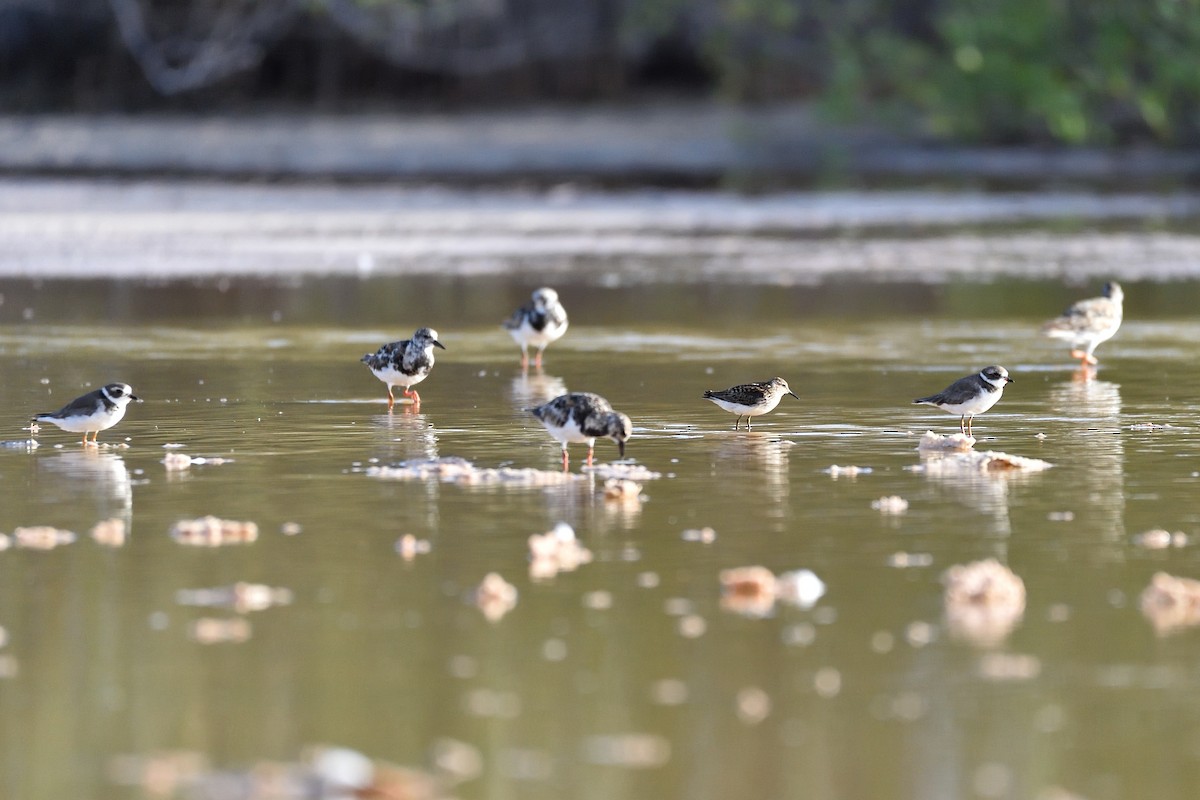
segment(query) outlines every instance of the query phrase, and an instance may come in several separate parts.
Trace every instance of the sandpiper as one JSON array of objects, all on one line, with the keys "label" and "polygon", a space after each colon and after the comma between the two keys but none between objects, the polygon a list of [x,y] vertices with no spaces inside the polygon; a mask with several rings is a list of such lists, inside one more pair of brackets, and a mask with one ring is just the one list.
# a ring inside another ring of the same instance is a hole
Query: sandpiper
[{"label": "sandpiper", "polygon": [[960,415],[960,431],[967,436],[972,436],[971,424],[974,416],[985,412],[995,405],[1001,397],[1004,389],[1008,383],[1014,382],[1003,366],[988,366],[978,373],[961,378],[939,393],[927,397],[915,399],[913,404],[931,404],[951,414]]},{"label": "sandpiper", "polygon": [[542,354],[547,346],[558,339],[566,332],[568,325],[568,317],[565,309],[559,301],[557,292],[553,288],[543,287],[534,291],[530,302],[517,309],[509,320],[502,324],[522,350],[522,369],[528,369],[528,349],[530,345],[536,346],[535,367],[540,368],[542,364]]},{"label": "sandpiper", "polygon": [[65,431],[84,434],[83,444],[89,444],[88,434],[92,434],[91,443],[95,444],[100,431],[113,427],[124,417],[129,401],[142,402],[141,398],[134,395],[132,387],[124,383],[117,382],[108,384],[98,389],[78,397],[56,412],[39,414],[32,418],[32,422],[53,424]]},{"label": "sandpiper", "polygon": [[364,355],[361,359],[371,370],[373,374],[388,386],[388,411],[393,409],[395,400],[392,390],[393,385],[404,387],[403,395],[412,399],[414,406],[420,406],[420,395],[410,388],[425,379],[433,368],[435,361],[433,351],[434,347],[445,349],[438,339],[437,331],[429,328],[418,328],[411,339],[398,341],[381,346],[376,353]]},{"label": "sandpiper", "polygon": [[529,410],[562,446],[562,462],[564,471],[568,468],[569,459],[567,445],[572,442],[586,442],[588,446],[587,466],[592,466],[595,439],[602,437],[610,438],[617,443],[620,456],[624,458],[625,442],[632,436],[632,425],[628,416],[613,410],[608,401],[594,393],[581,392],[564,394]]},{"label": "sandpiper", "polygon": [[723,390],[708,390],[703,393],[703,397],[710,400],[724,410],[736,414],[735,431],[739,429],[741,418],[746,417],[747,431],[751,430],[751,417],[765,414],[773,410],[786,394],[798,399],[797,395],[791,391],[787,381],[781,377],[775,377],[767,381],[739,385]]},{"label": "sandpiper", "polygon": [[1093,352],[1099,344],[1113,337],[1121,325],[1123,314],[1123,290],[1117,282],[1107,282],[1102,289],[1102,296],[1078,301],[1067,308],[1062,315],[1045,324],[1042,330],[1045,335],[1070,342],[1072,347],[1071,357],[1080,359],[1081,366],[1098,364]]}]

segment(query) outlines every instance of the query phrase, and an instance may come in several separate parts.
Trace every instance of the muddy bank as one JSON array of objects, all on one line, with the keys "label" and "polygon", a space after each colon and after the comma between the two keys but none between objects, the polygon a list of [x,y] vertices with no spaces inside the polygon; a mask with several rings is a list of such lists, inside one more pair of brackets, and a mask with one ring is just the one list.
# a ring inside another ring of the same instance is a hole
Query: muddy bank
[{"label": "muddy bank", "polygon": [[831,124],[805,105],[753,108],[672,102],[639,106],[559,108],[447,115],[431,113],[341,117],[267,115],[251,117],[86,117],[52,116],[0,118],[0,171],[11,175],[188,176],[266,179],[368,181],[451,181],[473,184],[522,181],[588,180],[608,185],[750,185],[787,186],[855,182],[979,182],[1007,185],[1044,185],[1050,180],[1112,187],[1189,185],[1200,176],[1200,153],[1143,150],[972,148],[915,140],[881,130]]}]

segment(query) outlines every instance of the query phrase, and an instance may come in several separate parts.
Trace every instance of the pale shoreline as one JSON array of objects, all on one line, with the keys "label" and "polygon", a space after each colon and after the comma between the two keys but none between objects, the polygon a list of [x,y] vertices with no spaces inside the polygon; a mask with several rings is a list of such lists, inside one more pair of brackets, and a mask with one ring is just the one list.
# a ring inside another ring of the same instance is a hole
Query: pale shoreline
[{"label": "pale shoreline", "polygon": [[547,190],[268,184],[167,180],[0,179],[0,278],[102,278],[166,280],[221,276],[293,277],[314,276],[573,274],[598,282],[713,282],[791,285],[838,279],[929,282],[1007,276],[1082,281],[1100,277],[1128,280],[1179,280],[1200,275],[1199,194],[927,191],[823,191],[746,195],[725,191],[642,190],[602,191],[564,184]]}]

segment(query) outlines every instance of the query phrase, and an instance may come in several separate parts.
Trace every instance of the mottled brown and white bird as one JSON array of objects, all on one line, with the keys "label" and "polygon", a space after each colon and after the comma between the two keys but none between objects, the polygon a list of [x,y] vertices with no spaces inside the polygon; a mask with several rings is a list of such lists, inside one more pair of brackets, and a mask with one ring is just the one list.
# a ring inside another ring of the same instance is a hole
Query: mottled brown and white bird
[{"label": "mottled brown and white bird", "polygon": [[620,456],[624,458],[625,442],[632,436],[632,425],[629,417],[622,413],[614,411],[608,401],[594,393],[581,392],[561,395],[543,404],[529,410],[555,439],[561,443],[563,469],[567,470],[569,461],[567,447],[569,443],[588,443],[587,465],[592,466],[595,439],[604,437],[611,438],[618,446]]},{"label": "mottled brown and white bird", "polygon": [[1070,342],[1072,349],[1072,357],[1080,359],[1082,365],[1096,365],[1098,361],[1093,354],[1096,347],[1114,336],[1122,323],[1123,313],[1123,290],[1117,282],[1107,282],[1102,289],[1102,296],[1078,301],[1067,308],[1060,316],[1044,325],[1042,330],[1045,335]]},{"label": "mottled brown and white bird", "polygon": [[708,390],[703,393],[703,397],[710,400],[724,410],[737,415],[735,430],[739,429],[741,418],[746,417],[747,431],[751,430],[750,418],[768,413],[776,408],[783,396],[789,395],[799,400],[797,395],[791,390],[786,380],[780,377],[775,377],[768,381],[744,384],[721,390]]},{"label": "mottled brown and white bird", "polygon": [[95,444],[100,431],[113,427],[122,419],[130,402],[142,402],[141,398],[134,395],[132,387],[125,383],[115,382],[76,398],[58,411],[35,415],[32,422],[53,424],[65,431],[84,434],[83,444],[89,444],[88,434],[92,434],[91,443]]},{"label": "mottled brown and white bird", "polygon": [[440,342],[436,331],[429,328],[418,328],[411,339],[398,341],[381,346],[376,353],[364,355],[361,359],[378,379],[384,382],[388,389],[388,410],[392,410],[395,402],[392,386],[401,386],[406,397],[412,398],[414,405],[420,405],[420,395],[410,388],[423,380],[429,375],[435,363],[433,347],[446,349]]},{"label": "mottled brown and white bird", "polygon": [[522,369],[528,368],[528,349],[531,345],[537,348],[534,367],[541,368],[543,351],[551,343],[562,337],[568,326],[567,312],[559,300],[557,292],[553,288],[542,287],[532,293],[531,302],[522,306],[515,311],[510,319],[504,322],[503,326],[522,349]]}]

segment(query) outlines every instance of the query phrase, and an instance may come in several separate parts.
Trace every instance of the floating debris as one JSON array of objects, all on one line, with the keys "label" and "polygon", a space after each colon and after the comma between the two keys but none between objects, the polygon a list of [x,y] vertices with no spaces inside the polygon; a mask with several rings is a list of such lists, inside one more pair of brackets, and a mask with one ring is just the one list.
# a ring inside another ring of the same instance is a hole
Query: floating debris
[{"label": "floating debris", "polygon": [[518,591],[516,587],[506,581],[497,572],[491,572],[486,575],[474,594],[474,600],[476,605],[490,622],[498,621],[516,606],[518,599]]},{"label": "floating debris", "polygon": [[282,524],[280,528],[281,533],[286,536],[294,536],[300,534],[303,529],[299,523],[290,521]]},{"label": "floating debris", "polygon": [[966,452],[972,450],[976,441],[975,437],[969,437],[962,433],[954,434],[938,434],[928,429],[918,443],[917,450],[925,452]]},{"label": "floating debris", "polygon": [[6,534],[0,533],[0,551],[5,551],[9,549],[13,546],[12,538]]},{"label": "floating debris", "polygon": [[27,549],[48,550],[75,542],[78,536],[72,531],[55,528],[51,526],[16,527],[12,535],[13,541],[17,547]]},{"label": "floating debris", "polygon": [[1141,594],[1140,605],[1141,611],[1160,636],[1177,632],[1183,629],[1200,625],[1200,581],[1173,576],[1163,572],[1158,572],[1153,576],[1149,585]]},{"label": "floating debris", "polygon": [[1073,521],[1075,517],[1074,511],[1052,511],[1047,514],[1047,521],[1068,522]]},{"label": "floating debris", "polygon": [[887,558],[887,565],[896,568],[906,568],[927,567],[933,565],[933,558],[932,554],[926,553],[909,553],[900,551],[892,554]]},{"label": "floating debris", "polygon": [[604,499],[611,502],[630,503],[640,503],[641,497],[642,485],[632,480],[617,478],[608,478],[604,484],[603,493]]},{"label": "floating debris", "polygon": [[[9,450],[33,450],[38,448],[39,444],[37,440],[32,438],[27,440],[12,440],[0,441],[0,449]],[[31,432],[36,434],[37,430],[31,430]],[[36,428],[36,425],[30,428]]]},{"label": "floating debris", "polygon": [[120,518],[111,518],[97,523],[90,531],[90,535],[98,544],[109,547],[120,547],[125,544],[128,534],[125,521]]},{"label": "floating debris", "polygon": [[662,473],[652,471],[642,465],[619,463],[602,463],[589,466],[581,467],[581,472],[603,479],[621,479],[635,481],[642,481],[658,479],[662,477]]},{"label": "floating debris", "polygon": [[825,584],[811,570],[801,569],[780,574],[776,579],[776,593],[778,600],[805,609],[812,607],[824,595],[826,588]]},{"label": "floating debris", "polygon": [[252,629],[249,621],[240,617],[225,619],[204,617],[193,621],[189,627],[189,637],[200,644],[237,643],[248,641],[251,636]]},{"label": "floating debris", "polygon": [[979,672],[981,677],[987,680],[1001,681],[1030,680],[1037,677],[1041,672],[1041,661],[1036,656],[1011,653],[993,652],[984,655],[979,661]]},{"label": "floating debris", "polygon": [[843,476],[852,478],[862,474],[869,474],[873,471],[871,467],[849,466],[832,465],[823,471],[835,479]]},{"label": "floating debris", "polygon": [[1038,459],[1017,456],[995,451],[978,452],[972,450],[964,452],[949,452],[924,458],[921,464],[912,467],[913,471],[933,475],[948,475],[968,473],[984,473],[988,474],[1018,471],[1033,472],[1045,470],[1053,467],[1051,463]]},{"label": "floating debris", "polygon": [[1130,431],[1157,431],[1164,430],[1172,426],[1165,424],[1149,422],[1144,423],[1137,423],[1129,425],[1126,429]]},{"label": "floating debris", "polygon": [[771,613],[777,601],[803,608],[808,608],[815,604],[825,592],[825,584],[810,570],[798,570],[776,575],[764,566],[748,566],[722,570],[719,577],[722,588],[721,607],[749,617],[764,617]]},{"label": "floating debris", "polygon": [[188,470],[191,466],[216,465],[221,465],[232,462],[234,460],[217,457],[192,457],[180,452],[168,452],[161,461],[168,471],[179,471]]},{"label": "floating debris", "polygon": [[879,498],[871,503],[871,507],[885,515],[899,515],[905,513],[908,509],[909,505],[908,501],[899,496],[893,495]]},{"label": "floating debris", "polygon": [[978,645],[993,645],[1002,641],[1022,618],[1025,607],[1025,587],[1023,581],[1006,566],[993,558],[950,567],[942,576],[944,587],[943,598],[947,623],[952,634]]},{"label": "floating debris", "polygon": [[1147,549],[1166,549],[1172,547],[1180,548],[1186,546],[1189,542],[1188,534],[1178,531],[1173,533],[1162,529],[1154,529],[1135,534],[1132,539],[1134,545]]},{"label": "floating debris", "polygon": [[428,554],[431,550],[431,543],[427,540],[419,539],[411,534],[405,534],[396,541],[395,550],[405,561],[411,561],[415,559],[417,555],[421,555]]},{"label": "floating debris", "polygon": [[175,523],[169,531],[169,535],[181,544],[196,546],[206,546],[211,547],[254,542],[258,535],[258,527],[254,522],[225,520],[210,515],[202,518],[191,520],[181,520]]},{"label": "floating debris", "polygon": [[684,541],[693,542],[699,542],[705,544],[710,544],[716,541],[717,535],[716,531],[712,527],[707,527],[696,529],[686,529],[681,533],[681,537]]},{"label": "floating debris", "polygon": [[671,752],[670,742],[663,736],[647,733],[628,733],[624,734],[591,735],[585,738],[582,745],[583,760],[596,765],[646,769],[661,767],[670,760]]},{"label": "floating debris", "polygon": [[181,589],[176,594],[176,601],[179,605],[205,607],[217,607],[230,608],[240,614],[267,609],[274,606],[291,604],[294,595],[289,589],[271,587],[267,585],[243,582],[239,582],[230,586],[198,589]]},{"label": "floating debris", "polygon": [[746,687],[737,692],[736,701],[737,716],[742,723],[749,726],[757,725],[766,719],[771,712],[772,704],[770,697],[764,690],[758,687]]},{"label": "floating debris", "polygon": [[531,535],[528,540],[531,559],[530,566],[530,576],[535,579],[549,579],[561,572],[573,571],[583,564],[591,563],[594,554],[578,541],[571,526],[564,522],[560,522],[551,530],[545,533]]},{"label": "floating debris", "polygon": [[372,477],[390,480],[429,480],[466,485],[511,485],[525,487],[549,486],[566,484],[581,480],[583,476],[577,474],[526,468],[478,468],[465,459],[454,457],[445,457],[434,459],[420,459],[402,462],[394,466],[378,465],[367,467],[364,474]]},{"label": "floating debris", "polygon": [[773,572],[764,566],[747,566],[722,570],[719,575],[722,590],[721,607],[746,616],[757,617],[767,616],[773,609],[776,597],[776,578]]}]

